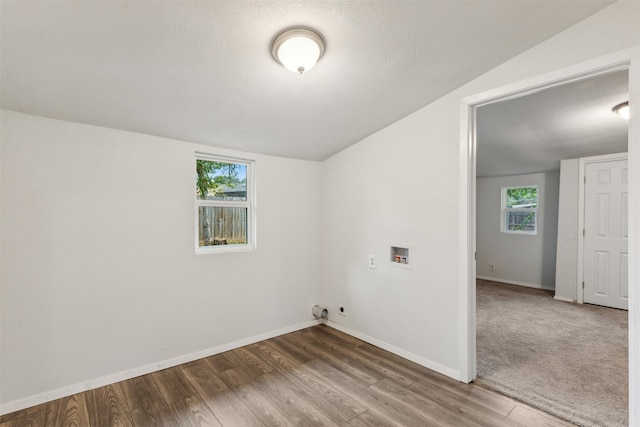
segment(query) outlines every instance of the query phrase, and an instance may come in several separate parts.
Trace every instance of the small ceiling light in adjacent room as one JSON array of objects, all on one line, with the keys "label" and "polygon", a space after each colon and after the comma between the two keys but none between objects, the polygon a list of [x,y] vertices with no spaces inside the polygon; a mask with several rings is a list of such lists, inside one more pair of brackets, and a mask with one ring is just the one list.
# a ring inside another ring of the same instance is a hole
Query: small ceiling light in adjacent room
[{"label": "small ceiling light in adjacent room", "polygon": [[325,45],[323,37],[315,31],[304,27],[294,27],[281,31],[274,39],[272,45],[272,55],[275,60],[291,71],[296,72],[301,74],[313,68],[324,53]]},{"label": "small ceiling light in adjacent room", "polygon": [[611,110],[615,113],[626,119],[629,119],[630,115],[629,104],[628,102],[624,102],[622,103],[617,105]]}]

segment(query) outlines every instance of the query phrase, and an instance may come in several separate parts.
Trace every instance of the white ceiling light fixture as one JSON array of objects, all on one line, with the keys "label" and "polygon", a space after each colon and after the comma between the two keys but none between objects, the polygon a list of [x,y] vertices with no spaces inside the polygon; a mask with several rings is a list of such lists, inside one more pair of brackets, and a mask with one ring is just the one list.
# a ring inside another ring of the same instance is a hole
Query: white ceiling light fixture
[{"label": "white ceiling light fixture", "polygon": [[272,55],[275,60],[289,70],[301,74],[313,68],[319,59],[323,56],[325,49],[325,43],[323,37],[317,32],[311,29],[304,27],[293,27],[284,30],[277,34],[272,43]]},{"label": "white ceiling light fixture", "polygon": [[626,119],[629,119],[630,115],[629,102],[628,104],[628,101],[617,105],[613,107],[612,111],[617,114]]}]

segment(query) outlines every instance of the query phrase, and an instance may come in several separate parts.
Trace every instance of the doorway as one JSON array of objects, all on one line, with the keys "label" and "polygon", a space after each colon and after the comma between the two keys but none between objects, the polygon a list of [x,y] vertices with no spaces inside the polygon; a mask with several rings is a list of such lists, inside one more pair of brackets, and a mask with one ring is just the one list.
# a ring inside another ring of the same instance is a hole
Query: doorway
[{"label": "doorway", "polygon": [[[607,308],[594,309],[555,300],[557,231],[559,222],[577,234],[579,214],[564,210],[560,221],[559,196],[560,174],[563,178],[563,193],[568,193],[570,180],[576,189],[580,179],[560,164],[578,164],[588,155],[628,152],[628,121],[612,112],[612,107],[628,99],[628,70],[619,70],[567,83],[523,96],[478,107],[476,126],[476,225],[477,257],[476,271],[477,383],[580,425],[589,425],[600,420],[614,426],[624,426],[628,416],[627,313]],[[621,209],[622,190],[619,184],[625,177],[623,166],[605,168],[601,161],[585,188],[598,187],[599,206],[598,231],[589,223],[586,242],[597,247],[584,254],[598,257],[598,294],[602,297],[619,289],[619,282],[605,290],[605,279],[619,281],[620,262],[627,247],[607,250],[605,239],[618,244],[613,228],[619,229],[621,216],[613,213],[612,208]],[[557,263],[566,267],[567,254],[561,253]],[[610,390],[597,398],[595,390]],[[577,258],[578,249],[574,240],[573,258]],[[590,124],[581,123],[584,117],[590,117]],[[596,203],[587,197],[587,205]]]},{"label": "doorway", "polygon": [[[475,232],[476,210],[476,189],[475,185],[476,159],[476,116],[478,107],[503,100],[511,99],[559,85],[618,70],[628,69],[633,61],[639,60],[632,52],[622,52],[618,54],[541,76],[503,88],[489,91],[463,100],[461,116],[461,170],[460,189],[461,215],[459,221],[461,230],[460,313],[461,341],[460,345],[461,379],[468,382],[472,381],[476,374],[475,310],[476,250]],[[631,401],[635,401],[640,394],[640,378],[633,355],[637,347],[638,301],[634,296],[633,285],[630,290],[629,330],[630,358],[629,372]],[[640,206],[633,193],[633,187],[640,185],[640,178],[633,177],[630,183],[630,194],[629,211],[632,218]],[[637,128],[630,126],[629,133],[629,153],[640,149],[640,135]],[[630,96],[633,100],[639,97],[640,78],[631,73],[630,78],[633,91]],[[629,241],[631,254],[638,245],[640,230],[636,231],[632,224]],[[631,262],[629,270],[629,283],[635,283],[634,278],[637,274]],[[630,416],[632,421],[640,418],[640,415],[632,404]],[[635,159],[631,158],[630,169],[634,168]]]}]

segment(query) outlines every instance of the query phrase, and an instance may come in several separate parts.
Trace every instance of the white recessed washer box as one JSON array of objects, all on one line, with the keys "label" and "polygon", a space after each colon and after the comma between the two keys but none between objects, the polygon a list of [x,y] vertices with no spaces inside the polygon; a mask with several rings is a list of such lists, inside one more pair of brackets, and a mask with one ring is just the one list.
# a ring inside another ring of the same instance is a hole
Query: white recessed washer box
[{"label": "white recessed washer box", "polygon": [[392,243],[390,246],[390,250],[389,265],[400,268],[407,269],[412,269],[411,249],[411,245],[407,244],[397,243]]}]

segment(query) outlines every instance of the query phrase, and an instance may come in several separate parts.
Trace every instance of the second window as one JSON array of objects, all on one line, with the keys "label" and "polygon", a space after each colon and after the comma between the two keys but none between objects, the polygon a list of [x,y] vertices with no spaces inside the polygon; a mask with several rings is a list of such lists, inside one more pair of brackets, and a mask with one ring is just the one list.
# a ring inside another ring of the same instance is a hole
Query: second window
[{"label": "second window", "polygon": [[508,187],[502,187],[501,210],[501,231],[507,233],[532,234],[537,234],[538,189],[535,184],[530,186]]}]

